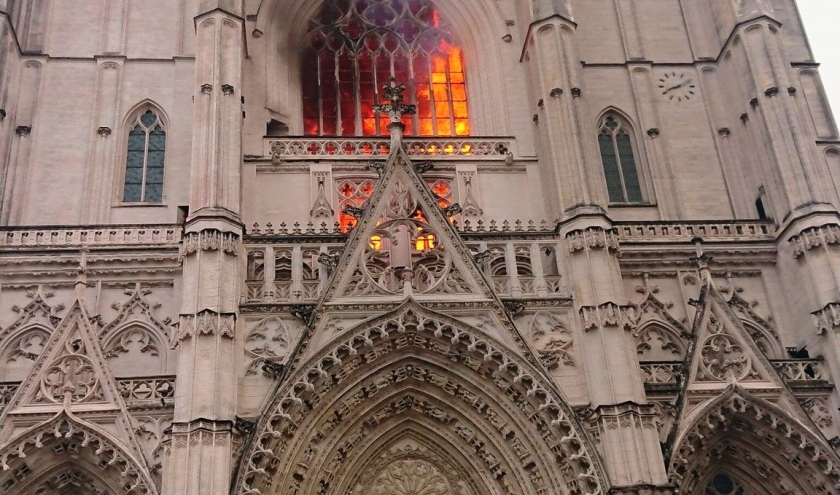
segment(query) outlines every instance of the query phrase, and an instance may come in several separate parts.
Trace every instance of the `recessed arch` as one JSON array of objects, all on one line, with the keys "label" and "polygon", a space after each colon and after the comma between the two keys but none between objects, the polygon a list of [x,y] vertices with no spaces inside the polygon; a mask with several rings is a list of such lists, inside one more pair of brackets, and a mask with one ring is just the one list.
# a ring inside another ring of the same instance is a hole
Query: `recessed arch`
[{"label": "recessed arch", "polygon": [[[96,426],[83,422],[68,412],[61,412],[52,418],[28,429],[0,446],[0,490],[11,495],[29,495],[27,488],[32,480],[46,479],[63,465],[70,462],[86,471],[99,473],[97,479],[111,487],[114,494],[128,494],[157,495],[157,489],[152,479],[148,475],[149,471],[144,461],[131,455],[112,434]],[[24,472],[24,477],[15,474]]]},{"label": "recessed arch", "polygon": [[676,437],[668,471],[669,480],[684,494],[698,493],[702,486],[720,465],[718,461],[730,464],[746,473],[753,472],[763,466],[774,487],[765,487],[769,493],[805,493],[817,495],[830,495],[840,491],[840,459],[822,436],[804,423],[770,402],[753,396],[736,385],[732,385],[720,396],[693,413],[680,434]]},{"label": "recessed arch", "polygon": [[112,332],[101,343],[104,356],[109,362],[113,375],[117,377],[147,376],[151,374],[165,374],[168,360],[167,350],[168,346],[165,336],[161,336],[157,330],[150,325],[139,321],[128,321]]},{"label": "recessed arch", "polygon": [[[484,445],[487,449],[472,448],[473,463],[503,466],[495,479],[509,481],[516,493],[530,493],[537,486],[545,486],[556,493],[597,493],[606,489],[606,477],[592,446],[557,388],[523,360],[507,352],[503,346],[461,322],[426,310],[410,301],[393,312],[364,323],[324,349],[293,373],[268,402],[252,439],[246,447],[236,485],[236,493],[248,494],[272,485],[285,490],[295,482],[304,487],[325,484],[302,473],[282,472],[281,466],[299,465],[298,456],[314,450],[313,443],[325,444],[318,473],[335,473],[339,467],[330,468],[330,460],[339,452],[348,426],[336,434],[337,423],[361,424],[375,430],[381,398],[397,397],[404,392],[431,404],[412,413],[430,422],[439,412],[454,418],[445,426],[466,445]],[[517,457],[514,438],[528,444],[521,452],[534,452],[535,459],[529,463]],[[357,445],[363,439],[350,437],[349,445]],[[554,465],[551,476],[539,470]],[[469,429],[457,434],[454,429],[461,426]]]},{"label": "recessed arch", "polygon": [[0,348],[0,381],[23,381],[30,373],[38,357],[45,348],[54,330],[43,325],[37,324],[31,324],[23,327],[4,338],[5,342]]},{"label": "recessed arch", "polygon": [[[435,5],[451,24],[459,27],[454,34],[464,54],[471,113],[471,135],[511,135],[506,116],[506,99],[498,93],[504,85],[504,66],[502,58],[501,38],[507,34],[508,30],[499,8],[493,0],[433,0]],[[260,8],[256,31],[265,38],[266,48],[265,76],[266,86],[266,108],[288,121],[291,134],[303,135],[303,121],[295,121],[303,112],[301,93],[301,53],[302,43],[309,21],[321,7],[323,0],[266,0]]]}]

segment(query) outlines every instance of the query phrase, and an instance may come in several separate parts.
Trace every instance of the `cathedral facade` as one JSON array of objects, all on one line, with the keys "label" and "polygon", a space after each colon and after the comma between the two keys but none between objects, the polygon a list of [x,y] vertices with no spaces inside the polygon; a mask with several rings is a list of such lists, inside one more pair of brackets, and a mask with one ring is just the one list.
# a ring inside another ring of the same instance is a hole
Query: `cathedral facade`
[{"label": "cathedral facade", "polygon": [[29,495],[832,495],[840,492],[840,137],[794,0],[0,0],[0,494]]}]

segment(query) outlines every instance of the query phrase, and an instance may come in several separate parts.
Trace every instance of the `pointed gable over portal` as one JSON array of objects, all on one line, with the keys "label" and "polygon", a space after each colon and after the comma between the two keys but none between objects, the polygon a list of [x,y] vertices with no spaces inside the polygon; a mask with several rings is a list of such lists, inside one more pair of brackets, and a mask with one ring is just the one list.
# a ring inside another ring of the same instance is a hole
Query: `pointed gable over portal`
[{"label": "pointed gable over portal", "polygon": [[409,299],[433,310],[444,312],[484,331],[489,335],[535,362],[534,355],[506,313],[505,308],[474,261],[474,255],[464,244],[451,222],[461,209],[457,204],[447,207],[440,204],[421,174],[431,168],[428,163],[413,163],[403,148],[401,114],[413,111],[413,106],[401,104],[403,87],[393,81],[383,90],[392,103],[378,108],[391,116],[392,150],[386,162],[370,164],[380,176],[375,190],[367,203],[360,208],[347,210],[358,219],[342,254],[337,260],[322,255],[322,261],[331,267],[330,281],[317,307],[311,324],[312,334],[303,342],[309,351],[297,358],[305,358],[335,337],[344,328],[335,328],[335,320],[347,325],[369,319],[373,308],[377,312],[395,308]]}]

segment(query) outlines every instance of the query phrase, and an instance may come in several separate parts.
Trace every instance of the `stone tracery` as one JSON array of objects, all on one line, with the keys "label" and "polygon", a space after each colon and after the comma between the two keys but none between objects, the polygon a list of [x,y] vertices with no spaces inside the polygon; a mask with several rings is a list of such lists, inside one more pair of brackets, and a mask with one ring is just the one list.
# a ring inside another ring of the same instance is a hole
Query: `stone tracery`
[{"label": "stone tracery", "polygon": [[[309,486],[320,486],[323,493],[331,493],[335,483],[332,478],[316,482],[304,472],[291,473],[288,483],[276,469],[282,465],[307,465],[309,472],[334,473],[351,453],[362,451],[363,441],[387,415],[378,420],[373,406],[383,401],[364,399],[391,386],[418,391],[403,397],[392,396],[404,411],[410,410],[415,422],[432,421],[452,427],[448,444],[473,446],[460,448],[492,474],[488,477],[501,493],[518,493],[523,483],[535,490],[560,481],[540,471],[547,463],[557,462],[564,478],[562,482],[570,493],[602,493],[602,478],[595,460],[589,454],[588,441],[561,398],[539,375],[528,371],[529,367],[486,337],[479,338],[460,323],[409,304],[394,313],[374,320],[323,351],[318,359],[300,370],[272,402],[244,458],[245,463],[237,485],[240,494],[257,494],[269,486],[297,491]],[[427,358],[409,366],[398,367],[406,353]],[[335,421],[357,424],[356,430],[342,425],[343,436],[335,437]],[[524,457],[515,461],[511,457],[511,442],[522,445],[513,449]],[[324,404],[344,404],[330,415]],[[317,465],[337,461],[338,465],[316,469]],[[460,397],[463,405],[452,404],[451,396]],[[541,458],[526,461],[528,451]],[[311,465],[316,454],[321,456],[320,464]],[[366,404],[361,413],[352,411],[362,403]],[[332,455],[318,454],[321,445]],[[359,376],[365,376],[368,384],[358,384]],[[316,431],[324,416],[331,418]],[[479,411],[467,415],[459,414],[461,410]],[[457,375],[451,371],[452,362],[456,362]],[[440,426],[428,429],[444,434]],[[346,388],[357,382],[355,392]],[[470,424],[478,419],[481,425]]]}]

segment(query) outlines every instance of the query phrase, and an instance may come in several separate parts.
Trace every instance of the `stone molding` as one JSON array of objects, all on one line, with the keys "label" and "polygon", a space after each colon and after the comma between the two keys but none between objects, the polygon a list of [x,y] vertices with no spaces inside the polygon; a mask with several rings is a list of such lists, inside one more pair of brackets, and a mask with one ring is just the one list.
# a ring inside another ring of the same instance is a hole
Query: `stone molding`
[{"label": "stone molding", "polygon": [[824,335],[840,326],[840,302],[835,302],[829,303],[821,309],[811,313],[813,316],[816,329],[818,335]]},{"label": "stone molding", "polygon": [[181,256],[185,257],[196,253],[199,251],[219,251],[234,256],[238,256],[241,246],[241,237],[236,234],[210,229],[185,234],[181,250]]},{"label": "stone molding", "polygon": [[836,224],[827,224],[821,226],[808,228],[803,230],[798,234],[791,237],[788,241],[793,246],[793,255],[795,259],[799,259],[806,254],[806,252],[824,245],[827,246],[840,244],[840,225]]},{"label": "stone molding", "polygon": [[633,305],[621,305],[611,302],[607,302],[597,306],[584,306],[580,308],[580,314],[583,324],[584,331],[614,327],[626,330],[633,330],[637,327],[639,318],[639,312],[637,307]]},{"label": "stone molding", "polygon": [[183,340],[197,336],[218,336],[231,339],[235,338],[235,327],[237,316],[235,313],[219,313],[209,309],[205,309],[193,315],[192,314],[180,315],[180,319],[177,330],[173,334],[172,346],[175,347]]},{"label": "stone molding", "polygon": [[566,234],[566,241],[568,245],[569,252],[572,254],[587,250],[593,250],[606,249],[613,254],[619,252],[619,237],[618,230],[614,228],[590,227],[589,228],[571,231]]}]

